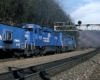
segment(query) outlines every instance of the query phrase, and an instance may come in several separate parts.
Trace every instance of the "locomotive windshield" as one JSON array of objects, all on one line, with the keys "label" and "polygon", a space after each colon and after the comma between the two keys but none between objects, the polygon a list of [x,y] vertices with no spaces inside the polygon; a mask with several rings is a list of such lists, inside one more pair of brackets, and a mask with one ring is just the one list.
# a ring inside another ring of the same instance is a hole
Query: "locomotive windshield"
[{"label": "locomotive windshield", "polygon": [[8,40],[12,40],[12,33],[10,32],[8,32]]}]

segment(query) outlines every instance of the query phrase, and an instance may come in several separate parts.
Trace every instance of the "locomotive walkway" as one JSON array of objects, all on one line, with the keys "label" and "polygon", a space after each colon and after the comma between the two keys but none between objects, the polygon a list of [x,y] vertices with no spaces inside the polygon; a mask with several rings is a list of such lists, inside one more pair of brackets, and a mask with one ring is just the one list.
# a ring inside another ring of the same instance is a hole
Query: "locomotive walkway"
[{"label": "locomotive walkway", "polygon": [[[76,56],[75,53],[76,52],[72,52],[73,54],[73,58],[72,55],[70,55],[66,57],[65,54],[61,54],[65,56],[65,58],[62,58],[61,56],[61,60],[57,60],[56,58],[56,61],[53,61],[53,60],[49,62],[41,63],[43,64],[33,66],[29,65],[27,65],[27,68],[18,69],[17,67],[17,70],[12,71],[12,67],[9,67],[9,70],[11,70],[10,72],[6,73],[0,75],[0,80],[15,80],[13,79],[20,80],[29,80],[29,78],[32,80],[34,79],[39,80],[40,80],[41,77],[42,79],[47,80],[45,79],[49,80],[49,78],[46,78],[44,75],[46,75],[48,77],[57,73],[59,73],[59,71],[61,71],[65,69],[75,65],[89,58],[98,53],[99,51],[92,49],[88,50],[83,51],[86,53],[81,53],[81,55],[77,54]],[[54,58],[51,59],[55,58],[53,56],[57,56],[56,57],[58,56],[56,55],[51,56]],[[80,52],[82,51],[77,51],[77,53]],[[3,77],[4,74],[6,77]],[[61,55],[59,57],[62,55],[60,54],[57,55]],[[6,74],[10,73],[9,74],[9,75]],[[45,56],[48,57],[50,56]],[[67,54],[69,54],[68,52]],[[48,74],[50,75],[48,76],[48,75]]]}]

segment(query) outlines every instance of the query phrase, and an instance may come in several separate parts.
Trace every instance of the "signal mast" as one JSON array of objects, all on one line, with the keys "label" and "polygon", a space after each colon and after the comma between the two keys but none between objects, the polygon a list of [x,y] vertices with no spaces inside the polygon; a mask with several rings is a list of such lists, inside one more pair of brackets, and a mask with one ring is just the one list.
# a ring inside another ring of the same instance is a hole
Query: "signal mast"
[{"label": "signal mast", "polygon": [[[100,30],[100,24],[82,24],[82,22],[80,21],[76,22],[79,24],[69,24],[66,22],[54,22],[54,30],[57,31],[76,31],[89,30]],[[83,28],[85,29],[82,29]],[[95,29],[92,29],[93,28]]]}]

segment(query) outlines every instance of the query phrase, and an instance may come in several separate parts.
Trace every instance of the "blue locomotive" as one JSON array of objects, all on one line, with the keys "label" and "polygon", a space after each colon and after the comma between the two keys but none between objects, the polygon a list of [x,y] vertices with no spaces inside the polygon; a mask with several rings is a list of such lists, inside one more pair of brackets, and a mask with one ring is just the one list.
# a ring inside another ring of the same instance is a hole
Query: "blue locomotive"
[{"label": "blue locomotive", "polygon": [[12,56],[18,56],[16,57],[25,56],[30,56],[37,55],[35,56],[46,54],[48,52],[52,52],[59,53],[66,52],[72,50],[74,50],[76,46],[75,45],[75,41],[74,37],[67,34],[63,34],[62,32],[58,32],[46,27],[42,28],[40,25],[32,24],[24,24],[24,23],[20,25],[20,28],[13,26],[6,25],[4,24],[0,24],[0,50],[5,53],[9,55],[11,55],[8,53],[11,53]]}]

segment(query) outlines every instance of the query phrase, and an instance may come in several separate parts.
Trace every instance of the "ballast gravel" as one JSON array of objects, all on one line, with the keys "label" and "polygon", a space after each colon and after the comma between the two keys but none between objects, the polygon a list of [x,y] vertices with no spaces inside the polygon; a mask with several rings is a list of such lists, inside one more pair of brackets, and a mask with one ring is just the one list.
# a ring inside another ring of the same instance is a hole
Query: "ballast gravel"
[{"label": "ballast gravel", "polygon": [[97,67],[100,63],[100,53],[98,53],[98,54],[84,62],[71,68],[70,69],[60,73],[55,76],[52,77],[51,80],[100,80],[100,79],[93,78],[93,74]]},{"label": "ballast gravel", "polygon": [[21,68],[23,68],[31,66],[35,66],[36,65],[45,63],[57,60],[66,58],[77,55],[83,54],[88,52],[93,51],[96,49],[92,48],[90,49],[79,51],[70,52],[61,54],[52,55],[39,57],[33,58],[22,59],[20,60],[21,59],[13,61],[1,62],[0,65],[0,73],[4,73],[9,71],[9,67],[10,68],[13,70]]}]

